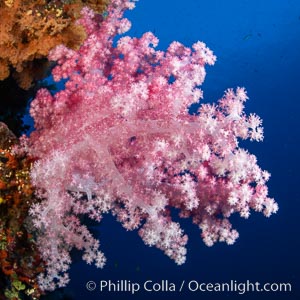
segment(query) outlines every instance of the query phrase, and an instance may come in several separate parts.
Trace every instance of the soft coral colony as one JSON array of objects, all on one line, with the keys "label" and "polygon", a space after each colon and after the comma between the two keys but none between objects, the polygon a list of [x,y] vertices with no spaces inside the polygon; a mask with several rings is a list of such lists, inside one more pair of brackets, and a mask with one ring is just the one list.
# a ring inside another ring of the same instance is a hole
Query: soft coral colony
[{"label": "soft coral colony", "polygon": [[85,29],[87,37],[77,52],[61,45],[50,51],[49,59],[58,63],[52,72],[55,81],[67,79],[64,89],[53,96],[47,89],[40,89],[32,102],[30,112],[35,122],[35,131],[27,138],[22,138],[22,146],[28,154],[36,159],[31,171],[31,180],[40,201],[31,206],[30,213],[37,237],[37,244],[45,264],[45,271],[39,275],[38,280],[41,290],[51,290],[67,284],[69,280],[67,272],[71,261],[70,251],[73,247],[83,251],[83,259],[89,264],[93,263],[98,267],[103,267],[106,259],[100,248],[100,244],[81,222],[81,216],[86,215],[92,219],[100,221],[104,213],[111,212],[128,231],[136,229],[146,245],[157,247],[178,264],[185,263],[187,237],[178,223],[172,220],[171,213],[175,208],[181,218],[190,218],[200,228],[203,241],[210,247],[219,240],[232,245],[238,237],[238,232],[233,229],[228,217],[238,212],[241,217],[248,218],[251,210],[261,212],[268,217],[278,209],[277,204],[269,197],[266,182],[271,174],[260,169],[254,155],[239,147],[239,139],[263,140],[263,132],[260,119],[256,114],[245,115],[244,104],[248,97],[244,88],[228,89],[217,104],[201,104],[197,115],[188,114],[188,107],[202,98],[201,86],[205,77],[205,64],[213,65],[216,58],[203,42],[197,42],[190,49],[174,41],[165,52],[156,50],[158,39],[149,31],[140,38],[120,37],[115,47],[114,38],[130,29],[130,22],[123,16],[124,10],[134,8],[134,2],[126,0],[112,0],[104,18],[89,8],[84,8],[79,22]]}]

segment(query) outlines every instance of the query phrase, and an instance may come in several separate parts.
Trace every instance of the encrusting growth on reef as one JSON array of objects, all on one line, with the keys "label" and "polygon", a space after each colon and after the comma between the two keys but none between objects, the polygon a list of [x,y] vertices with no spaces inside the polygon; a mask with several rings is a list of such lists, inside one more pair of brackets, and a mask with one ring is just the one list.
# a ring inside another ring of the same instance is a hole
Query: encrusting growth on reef
[{"label": "encrusting growth on reef", "polygon": [[32,162],[30,158],[13,153],[12,147],[17,141],[17,139],[4,123],[0,122],[0,300],[5,299],[39,299],[41,292],[37,280],[37,275],[41,273],[44,269],[44,264],[39,253],[34,237],[30,229],[32,227],[28,218],[29,207],[37,201],[33,194],[33,189],[30,180],[30,169]]},{"label": "encrusting growth on reef", "polygon": [[59,44],[63,44],[70,48],[78,48],[85,36],[84,30],[79,26],[75,24],[75,20],[80,17],[80,12],[83,6],[88,6],[98,12],[104,12],[109,0],[93,0],[87,1],[75,0],[71,1],[55,0],[50,1],[42,0],[6,0],[0,2],[0,13],[1,17],[0,24],[0,80],[3,80],[11,75],[17,80],[20,87],[24,89],[29,89],[34,81],[41,78],[45,70],[48,66],[48,62],[41,59],[48,57],[47,56],[50,50]]}]

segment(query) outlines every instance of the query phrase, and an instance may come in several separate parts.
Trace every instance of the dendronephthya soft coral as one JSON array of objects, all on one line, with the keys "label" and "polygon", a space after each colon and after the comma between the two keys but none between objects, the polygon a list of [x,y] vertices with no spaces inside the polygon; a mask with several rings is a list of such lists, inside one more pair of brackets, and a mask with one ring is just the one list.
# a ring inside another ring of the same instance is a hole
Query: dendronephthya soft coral
[{"label": "dendronephthya soft coral", "polygon": [[134,2],[127,0],[114,0],[109,7],[106,19],[99,24],[99,16],[87,8],[83,9],[81,23],[89,36],[77,52],[60,45],[51,52],[49,58],[58,62],[52,73],[55,80],[68,79],[64,89],[53,96],[45,88],[39,91],[31,106],[31,114],[35,121],[36,129],[29,138],[24,140],[24,146],[30,154],[38,158],[31,171],[32,181],[42,202],[32,206],[31,213],[36,229],[41,231],[38,240],[40,250],[48,264],[46,272],[39,281],[43,289],[53,289],[68,282],[67,270],[71,261],[69,252],[73,247],[83,250],[83,259],[101,268],[105,262],[104,254],[98,249],[99,243],[80,222],[80,215],[84,214],[100,222],[102,214],[111,211],[127,230],[139,229],[139,233],[145,244],[159,248],[179,265],[185,262],[187,237],[177,222],[172,221],[171,210],[177,208],[181,217],[190,217],[201,230],[204,243],[209,246],[220,240],[233,245],[239,233],[233,228],[228,218],[236,212],[246,219],[252,210],[261,212],[267,217],[276,212],[279,206],[269,197],[266,182],[270,175],[258,167],[256,157],[239,147],[239,139],[262,140],[263,134],[260,118],[254,114],[246,115],[243,110],[247,95],[243,88],[228,89],[217,104],[201,104],[198,115],[189,115],[188,107],[203,97],[199,86],[204,82],[206,64],[214,64],[216,58],[203,42],[197,42],[190,49],[174,41],[165,52],[154,50],[159,40],[149,31],[140,38],[121,37],[114,47],[113,42],[115,35],[128,31],[130,22],[122,17],[125,9],[134,7]]}]

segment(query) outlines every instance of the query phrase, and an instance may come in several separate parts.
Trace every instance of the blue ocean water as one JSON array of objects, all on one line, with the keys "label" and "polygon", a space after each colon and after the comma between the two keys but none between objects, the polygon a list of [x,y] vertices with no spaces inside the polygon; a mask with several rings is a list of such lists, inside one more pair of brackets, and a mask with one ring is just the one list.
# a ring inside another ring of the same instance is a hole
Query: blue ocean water
[{"label": "blue ocean water", "polygon": [[[231,219],[234,226],[240,233],[240,237],[233,246],[218,244],[209,248],[205,246],[200,237],[200,232],[188,219],[180,222],[189,236],[187,262],[182,266],[178,266],[157,249],[146,247],[135,232],[127,232],[109,215],[105,216],[100,226],[94,226],[94,233],[101,239],[101,247],[108,259],[106,267],[101,270],[86,265],[78,260],[71,267],[71,282],[61,295],[55,294],[56,299],[108,299],[124,300],[131,299],[155,300],[164,299],[213,299],[267,299],[300,300],[300,204],[299,177],[300,163],[299,157],[300,133],[299,117],[300,110],[300,0],[184,0],[140,0],[134,10],[125,14],[133,22],[129,35],[138,37],[147,31],[152,31],[161,40],[158,48],[165,49],[174,39],[188,46],[199,40],[205,42],[214,52],[218,58],[215,66],[207,68],[207,76],[202,88],[204,92],[204,102],[213,102],[218,100],[227,88],[241,86],[246,87],[250,99],[246,105],[246,111],[256,113],[264,120],[265,138],[262,143],[243,143],[244,147],[257,156],[259,165],[270,172],[272,176],[268,184],[271,196],[278,202],[280,209],[276,215],[266,218],[261,214],[253,213],[248,220],[235,217]],[[191,288],[196,287],[196,283],[230,283],[236,285],[247,282],[256,283],[291,283],[292,292],[246,292],[242,294],[242,284],[236,292],[212,292],[190,291],[186,285],[191,282]],[[100,292],[99,286],[101,279],[129,286],[134,283],[142,285],[148,280],[159,283],[167,281],[176,285],[177,291],[140,291],[135,293],[122,291]],[[94,281],[98,287],[93,291],[88,291],[86,285],[87,281]],[[184,280],[184,287],[182,291],[178,290]]]}]

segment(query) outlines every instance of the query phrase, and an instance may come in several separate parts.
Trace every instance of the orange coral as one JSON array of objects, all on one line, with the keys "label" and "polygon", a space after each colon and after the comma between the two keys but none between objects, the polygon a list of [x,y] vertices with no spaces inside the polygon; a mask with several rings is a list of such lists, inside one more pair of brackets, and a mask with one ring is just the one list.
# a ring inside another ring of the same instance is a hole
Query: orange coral
[{"label": "orange coral", "polygon": [[11,72],[22,88],[28,89],[34,80],[38,79],[48,65],[46,60],[40,60],[47,56],[50,49],[57,45],[62,43],[71,48],[75,48],[79,46],[84,36],[84,32],[82,28],[76,25],[74,21],[80,16],[80,11],[83,6],[87,5],[99,12],[103,12],[109,0],[103,0],[99,1],[95,0],[86,1],[76,0],[69,1],[55,0],[50,1],[42,0],[7,0],[0,2],[0,13],[1,17],[0,24],[0,80],[3,80],[9,76]]}]

